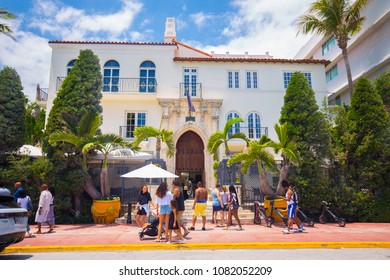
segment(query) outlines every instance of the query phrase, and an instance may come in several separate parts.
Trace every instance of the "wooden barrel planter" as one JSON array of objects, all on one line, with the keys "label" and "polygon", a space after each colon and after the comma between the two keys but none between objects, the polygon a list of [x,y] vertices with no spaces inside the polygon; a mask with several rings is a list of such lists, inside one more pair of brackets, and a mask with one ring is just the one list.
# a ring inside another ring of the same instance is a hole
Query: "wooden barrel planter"
[{"label": "wooden barrel planter", "polygon": [[92,216],[94,223],[99,224],[110,224],[115,222],[115,219],[119,217],[121,205],[119,200],[94,200],[91,209]]}]

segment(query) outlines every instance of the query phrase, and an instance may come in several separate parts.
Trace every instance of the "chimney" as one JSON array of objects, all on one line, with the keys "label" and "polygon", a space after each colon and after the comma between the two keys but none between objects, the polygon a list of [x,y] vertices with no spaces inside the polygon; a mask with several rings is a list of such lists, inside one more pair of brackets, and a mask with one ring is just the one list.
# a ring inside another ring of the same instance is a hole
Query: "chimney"
[{"label": "chimney", "polygon": [[173,18],[167,18],[166,21],[165,26],[164,39],[164,43],[171,43],[174,41],[176,41],[176,36],[175,23],[175,19]]}]

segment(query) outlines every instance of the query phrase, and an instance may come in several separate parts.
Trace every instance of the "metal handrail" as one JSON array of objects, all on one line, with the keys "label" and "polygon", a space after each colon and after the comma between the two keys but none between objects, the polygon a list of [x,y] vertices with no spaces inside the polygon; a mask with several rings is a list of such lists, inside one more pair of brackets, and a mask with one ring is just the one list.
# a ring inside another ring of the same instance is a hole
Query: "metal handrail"
[{"label": "metal handrail", "polygon": [[[108,77],[103,77],[102,82],[102,92],[113,93],[128,93],[151,94],[157,94],[157,80],[154,78],[130,78]],[[57,91],[60,89],[65,78],[66,77],[57,77],[57,83],[56,87]]]}]

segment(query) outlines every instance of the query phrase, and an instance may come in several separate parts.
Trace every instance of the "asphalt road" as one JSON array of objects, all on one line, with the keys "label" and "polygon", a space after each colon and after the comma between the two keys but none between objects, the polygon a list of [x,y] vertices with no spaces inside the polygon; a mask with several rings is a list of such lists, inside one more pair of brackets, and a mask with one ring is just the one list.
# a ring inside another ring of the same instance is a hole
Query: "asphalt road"
[{"label": "asphalt road", "polygon": [[0,255],[0,261],[3,260],[206,260],[299,260],[390,260],[390,249],[386,248],[350,248],[346,249],[282,249],[250,250],[189,250],[147,251],[74,251],[43,253],[16,253]]}]

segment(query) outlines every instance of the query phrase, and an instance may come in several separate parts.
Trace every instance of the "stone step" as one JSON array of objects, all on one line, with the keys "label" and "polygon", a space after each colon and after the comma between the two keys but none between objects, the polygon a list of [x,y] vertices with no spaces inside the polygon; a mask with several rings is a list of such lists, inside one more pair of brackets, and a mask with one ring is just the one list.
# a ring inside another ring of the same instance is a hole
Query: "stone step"
[{"label": "stone step", "polygon": [[[183,220],[189,222],[193,221],[192,220],[193,212],[192,208],[193,204],[193,200],[191,199],[185,201],[185,209],[186,209],[183,215]],[[243,209],[240,207],[238,211],[239,216],[241,220],[245,222],[249,222],[253,221],[254,217],[254,215],[253,211],[247,209]],[[211,201],[207,201],[206,216],[207,221],[210,222],[212,221],[213,212],[212,207]],[[128,214],[124,213],[119,219],[118,217],[118,223],[124,223],[127,219]],[[135,215],[133,210],[131,218],[134,223],[135,221]],[[218,221],[219,219],[219,214],[217,217]],[[200,219],[200,217],[198,217],[198,222]],[[227,211],[226,214],[227,216]]]}]

